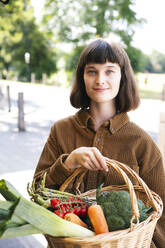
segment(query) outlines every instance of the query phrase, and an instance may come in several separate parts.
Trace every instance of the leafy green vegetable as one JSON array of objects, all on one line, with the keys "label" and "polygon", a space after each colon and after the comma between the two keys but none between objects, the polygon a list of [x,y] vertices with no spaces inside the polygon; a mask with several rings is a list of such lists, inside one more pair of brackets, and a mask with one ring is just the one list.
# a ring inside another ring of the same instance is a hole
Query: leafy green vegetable
[{"label": "leafy green vegetable", "polygon": [[[96,194],[96,196],[97,204],[101,205],[105,216],[106,218],[109,229],[109,231],[113,231],[123,229],[129,228],[130,226],[130,221],[132,217],[131,200],[130,195],[127,191],[123,190],[117,191],[111,191],[109,192],[107,191],[100,193],[102,186],[101,184],[97,189]],[[140,222],[146,220],[148,217],[147,212],[152,208],[150,207],[146,207],[143,202],[139,199],[137,199],[140,216],[139,220]],[[136,220],[133,222],[136,223]]]}]

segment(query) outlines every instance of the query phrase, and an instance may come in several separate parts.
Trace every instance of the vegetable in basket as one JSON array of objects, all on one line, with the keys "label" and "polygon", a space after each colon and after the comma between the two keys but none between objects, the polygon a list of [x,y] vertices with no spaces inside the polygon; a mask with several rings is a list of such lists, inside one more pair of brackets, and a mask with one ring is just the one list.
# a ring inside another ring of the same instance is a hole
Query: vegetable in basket
[{"label": "vegetable in basket", "polygon": [[103,211],[100,205],[94,204],[96,205],[91,205],[88,209],[88,215],[94,229],[96,234],[107,233],[109,232],[107,222]]},{"label": "vegetable in basket", "polygon": [[74,223],[84,227],[87,228],[88,228],[87,224],[80,219],[80,217],[73,213],[67,213],[64,217],[65,220],[70,221]]},{"label": "vegetable in basket", "polygon": [[87,209],[91,202],[92,201],[87,198],[83,197],[66,192],[62,192],[58,190],[50,189],[45,187],[45,183],[46,173],[45,174],[41,183],[42,184],[35,187],[35,179],[32,183],[32,185],[30,188],[28,183],[28,192],[31,198],[31,200],[44,207],[48,209],[54,213],[62,218],[64,218],[66,214],[71,213],[75,214],[81,218],[82,218],[86,217],[87,213]]},{"label": "vegetable in basket", "polygon": [[76,215],[81,217],[85,217],[87,213],[87,204],[83,201],[77,197],[75,196],[69,196],[67,199],[61,200],[57,198],[59,197],[53,198],[50,200],[51,208],[52,208],[54,213],[63,218],[68,213],[72,213],[76,214]]},{"label": "vegetable in basket", "polygon": [[0,239],[35,234],[39,233],[46,234],[56,237],[87,237],[95,235],[93,232],[81,226],[65,220],[56,215],[50,211],[39,205],[33,202],[26,199],[20,194],[19,195],[18,191],[7,181],[3,179],[0,182],[0,192],[7,201],[0,201]]},{"label": "vegetable in basket", "polygon": [[[131,202],[130,194],[126,191],[125,190],[113,191],[105,191],[101,193],[101,189],[103,185],[102,183],[97,189],[96,194],[96,196],[97,204],[101,205],[102,208],[108,225],[109,231],[113,231],[123,229],[129,228],[130,226],[130,221],[132,217]],[[148,217],[147,212],[152,209],[151,208],[146,206],[145,205],[141,200],[137,198],[137,200],[140,216],[139,221],[141,222],[147,219]]]}]

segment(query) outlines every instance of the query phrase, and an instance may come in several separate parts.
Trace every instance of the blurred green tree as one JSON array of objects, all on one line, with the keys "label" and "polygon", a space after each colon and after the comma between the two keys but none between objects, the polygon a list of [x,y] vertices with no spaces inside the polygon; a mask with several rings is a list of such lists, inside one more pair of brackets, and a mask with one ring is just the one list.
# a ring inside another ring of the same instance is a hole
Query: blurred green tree
[{"label": "blurred green tree", "polygon": [[91,38],[98,37],[109,37],[111,33],[118,35],[126,45],[129,45],[133,37],[134,31],[134,26],[145,20],[143,19],[138,19],[135,12],[133,10],[134,0],[117,0],[113,1],[105,0],[82,0],[78,1],[70,0],[60,0],[46,0],[45,9],[45,14],[43,20],[47,27],[59,37],[61,41],[66,41],[74,43],[79,44],[83,43]]},{"label": "blurred green tree", "polygon": [[136,71],[140,69],[142,64],[142,55],[139,49],[133,48],[131,44],[133,38],[135,25],[143,23],[145,19],[138,19],[134,10],[133,11],[134,0],[82,0],[78,1],[70,0],[60,0],[62,1],[54,0],[46,0],[45,8],[45,12],[43,20],[43,24],[45,25],[46,29],[55,34],[56,40],[58,42],[72,43],[73,47],[73,50],[68,56],[66,65],[68,70],[73,70],[78,58],[81,51],[87,42],[91,39],[98,37],[109,37],[113,40],[114,34],[121,41],[126,49],[132,51],[136,52],[136,56],[129,54],[133,67]]},{"label": "blurred green tree", "polygon": [[125,49],[130,59],[132,67],[133,67],[135,73],[139,72],[143,72],[145,71],[146,63],[147,63],[146,58],[144,54],[141,50],[130,45]]},{"label": "blurred green tree", "polygon": [[[22,33],[22,38],[19,42],[15,43],[12,44],[11,48],[15,51],[13,55],[13,61],[15,61],[15,66],[18,72],[19,69],[19,79],[23,81],[26,74],[26,65],[24,61],[24,53],[27,51],[31,52],[30,53],[30,71],[34,73],[35,73],[35,75],[36,79],[40,80],[42,77],[42,73],[46,73],[49,77],[51,73],[52,73],[57,71],[56,62],[56,55],[55,51],[51,48],[51,45],[48,39],[44,33],[40,31],[38,27],[33,20],[25,21],[22,20],[19,24],[18,27]],[[28,35],[26,34],[27,30],[26,28],[27,28],[31,31],[28,31]],[[27,48],[26,50],[24,49]]]},{"label": "blurred green tree", "polygon": [[144,54],[143,58],[144,66],[144,71],[146,71],[152,73],[165,73],[165,54],[155,50],[150,54]]},{"label": "blurred green tree", "polygon": [[146,72],[153,73],[154,72],[154,68],[152,62],[151,56],[147,54],[148,55],[144,54],[144,60],[143,58],[144,62],[145,65],[144,66],[144,71]]},{"label": "blurred green tree", "polygon": [[11,1],[11,3],[0,8],[0,70],[5,78],[7,71],[13,72],[13,74],[17,75],[20,80],[26,81],[26,67],[25,60],[24,56],[26,52],[30,52],[30,70],[35,73],[36,79],[41,79],[43,73],[49,75],[57,70],[56,65],[56,53],[52,48],[50,44],[49,39],[44,32],[40,30],[39,26],[35,22],[33,8],[30,4],[30,0],[24,1],[18,0],[14,0],[16,1]]},{"label": "blurred green tree", "polygon": [[158,51],[154,50],[150,56],[151,62],[152,60],[153,71],[157,73],[164,73],[165,71],[165,54],[161,53]]}]

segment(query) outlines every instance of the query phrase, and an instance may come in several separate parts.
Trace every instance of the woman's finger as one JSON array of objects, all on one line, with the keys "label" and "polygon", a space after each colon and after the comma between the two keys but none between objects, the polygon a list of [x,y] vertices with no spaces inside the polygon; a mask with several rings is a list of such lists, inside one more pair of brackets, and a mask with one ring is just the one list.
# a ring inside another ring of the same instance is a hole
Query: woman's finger
[{"label": "woman's finger", "polygon": [[93,161],[92,157],[94,157],[92,153],[90,151],[89,154],[86,156],[85,163],[84,163],[81,165],[91,170],[98,170],[99,169]]},{"label": "woman's finger", "polygon": [[91,163],[89,163],[93,165],[92,166],[95,170],[99,170],[103,168],[99,166],[101,165],[100,164],[97,158],[96,157],[94,152],[92,152],[90,156],[90,159]]},{"label": "woman's finger", "polygon": [[107,167],[105,159],[99,150],[95,147],[93,147],[93,150],[96,158],[100,166],[103,170],[108,171],[108,165]]}]

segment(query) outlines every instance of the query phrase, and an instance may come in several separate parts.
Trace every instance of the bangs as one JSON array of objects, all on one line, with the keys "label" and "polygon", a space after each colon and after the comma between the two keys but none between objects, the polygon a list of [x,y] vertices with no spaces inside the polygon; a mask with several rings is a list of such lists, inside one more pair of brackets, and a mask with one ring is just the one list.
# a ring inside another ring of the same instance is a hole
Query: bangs
[{"label": "bangs", "polygon": [[123,64],[123,57],[119,51],[113,47],[113,43],[111,47],[111,45],[105,41],[99,39],[94,42],[91,47],[89,45],[88,50],[87,52],[86,50],[86,55],[84,58],[84,64],[97,63],[102,64],[107,62],[107,61],[112,63],[116,63],[120,65],[120,68]]},{"label": "bangs", "polygon": [[80,56],[76,69],[75,78],[73,86],[70,97],[70,100],[73,107],[78,108],[85,109],[90,107],[90,99],[87,94],[84,79],[84,72],[86,64],[103,64],[108,62],[115,63],[119,65],[121,70],[121,79],[120,86],[118,94],[115,99],[115,106],[117,111],[121,112],[127,112],[136,109],[138,106],[140,101],[138,89],[136,85],[136,82],[134,77],[133,72],[128,55],[119,43],[110,43],[100,38],[90,43],[90,44],[85,47]]}]

